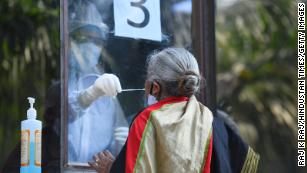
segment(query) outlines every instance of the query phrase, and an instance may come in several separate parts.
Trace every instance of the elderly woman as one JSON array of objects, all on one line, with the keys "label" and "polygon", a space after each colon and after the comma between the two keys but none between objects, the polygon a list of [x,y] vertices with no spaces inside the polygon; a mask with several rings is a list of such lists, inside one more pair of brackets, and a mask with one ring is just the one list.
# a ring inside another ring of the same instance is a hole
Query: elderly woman
[{"label": "elderly woman", "polygon": [[209,109],[196,100],[195,95],[200,88],[201,78],[197,62],[193,55],[185,49],[179,48],[168,48],[150,56],[148,61],[147,78],[145,85],[145,92],[148,99],[148,106],[136,116],[130,128],[127,141],[118,157],[114,160],[113,156],[107,151],[100,153],[94,157],[95,162],[89,164],[99,172],[126,173],[138,172],[147,173],[153,172],[156,173],[192,173],[201,172],[205,173],[214,172],[225,173],[252,172],[256,172],[259,156],[247,145],[240,138],[223,120],[214,117]]}]

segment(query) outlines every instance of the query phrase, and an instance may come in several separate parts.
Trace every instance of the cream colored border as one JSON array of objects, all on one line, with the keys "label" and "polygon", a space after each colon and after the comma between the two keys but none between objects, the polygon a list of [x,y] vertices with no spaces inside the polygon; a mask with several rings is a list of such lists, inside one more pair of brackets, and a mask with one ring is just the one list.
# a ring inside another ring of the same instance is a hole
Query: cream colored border
[{"label": "cream colored border", "polygon": [[259,154],[255,153],[252,148],[249,147],[248,149],[248,153],[247,153],[245,161],[241,171],[241,173],[256,173],[257,171],[258,165],[258,161],[259,163],[260,158]]}]

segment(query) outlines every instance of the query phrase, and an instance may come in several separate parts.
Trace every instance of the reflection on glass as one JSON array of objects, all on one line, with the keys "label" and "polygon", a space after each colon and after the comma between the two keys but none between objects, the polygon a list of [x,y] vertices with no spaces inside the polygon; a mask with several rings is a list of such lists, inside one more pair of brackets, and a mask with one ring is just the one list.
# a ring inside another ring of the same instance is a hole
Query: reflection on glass
[{"label": "reflection on glass", "polygon": [[[94,1],[86,0],[69,0],[68,15],[69,36],[68,71],[68,159],[69,163],[86,163],[92,160],[93,155],[106,149],[116,156],[125,143],[115,140],[119,138],[126,138],[127,134],[122,134],[119,137],[114,134],[115,129],[127,128],[137,113],[143,108],[144,90],[122,92],[116,98],[104,96],[99,97],[86,106],[81,105],[79,101],[83,91],[92,85],[99,76],[105,73],[112,73],[119,77],[123,89],[140,89],[144,88],[145,70],[146,57],[153,50],[175,45],[176,46],[190,46],[191,42],[190,29],[191,5],[191,1],[187,0],[183,1],[175,0],[161,1],[161,20],[163,37],[161,42],[129,38],[118,37],[114,36],[114,28],[113,7],[112,0],[98,0]],[[179,9],[177,4],[182,5]]]},{"label": "reflection on glass", "polygon": [[110,150],[115,156],[121,146],[115,141],[112,133],[116,127],[127,127],[128,125],[118,100],[114,98],[105,96],[103,97],[99,97],[85,106],[80,104],[80,97],[83,97],[82,92],[93,84],[95,81],[105,70],[103,66],[105,60],[101,57],[102,49],[106,41],[109,30],[106,24],[102,22],[102,16],[96,7],[96,5],[88,1],[82,1],[74,3],[70,7],[70,14],[69,28],[70,40],[69,63],[68,94],[69,98],[68,147],[68,157],[70,162],[89,162],[95,154],[106,149]]}]

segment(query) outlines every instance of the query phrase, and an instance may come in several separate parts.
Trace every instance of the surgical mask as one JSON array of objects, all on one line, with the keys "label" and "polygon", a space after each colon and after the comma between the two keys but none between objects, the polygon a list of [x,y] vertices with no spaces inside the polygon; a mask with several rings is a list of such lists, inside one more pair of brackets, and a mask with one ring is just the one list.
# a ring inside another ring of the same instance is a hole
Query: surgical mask
[{"label": "surgical mask", "polygon": [[154,104],[158,102],[156,98],[157,97],[152,96],[154,95],[149,94],[147,100],[147,106],[153,105]]},{"label": "surgical mask", "polygon": [[157,97],[155,97],[151,94],[152,92],[153,86],[153,82],[151,85],[149,94],[147,98],[147,103],[145,103],[145,107],[152,105],[158,102],[159,101],[155,98]]},{"label": "surgical mask", "polygon": [[98,63],[100,55],[101,55],[101,47],[96,45],[96,44],[91,42],[87,42],[85,43],[81,43],[78,45],[79,49],[80,52],[83,60],[82,63],[84,64],[80,64],[81,68],[85,71],[88,71],[97,70],[95,69]]}]

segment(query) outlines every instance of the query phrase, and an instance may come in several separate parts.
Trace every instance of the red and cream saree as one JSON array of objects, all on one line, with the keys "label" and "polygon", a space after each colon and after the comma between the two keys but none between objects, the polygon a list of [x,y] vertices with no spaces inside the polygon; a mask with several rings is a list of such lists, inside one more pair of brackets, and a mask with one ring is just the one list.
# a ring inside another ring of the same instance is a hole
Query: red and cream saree
[{"label": "red and cream saree", "polygon": [[[223,149],[230,151],[227,146],[228,142],[223,143],[223,139],[218,139],[221,134],[217,134],[216,138],[221,142],[215,141],[214,130],[213,115],[209,109],[197,101],[195,95],[189,98],[185,97],[172,97],[162,100],[155,104],[148,107],[137,115],[131,126],[126,144],[117,158],[111,169],[111,173],[138,173],[199,173],[222,172],[236,172],[236,167],[243,167],[244,163],[239,163],[235,165],[231,165],[230,157],[226,155]],[[213,154],[214,150],[223,151],[222,156],[217,152]],[[242,157],[247,158],[244,148]],[[214,161],[214,171],[212,171],[212,158]],[[216,143],[221,146],[214,148],[214,143]],[[255,158],[249,158],[253,163]],[[249,168],[250,164],[244,166]],[[221,150],[217,148],[222,146]]]}]

